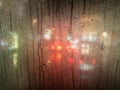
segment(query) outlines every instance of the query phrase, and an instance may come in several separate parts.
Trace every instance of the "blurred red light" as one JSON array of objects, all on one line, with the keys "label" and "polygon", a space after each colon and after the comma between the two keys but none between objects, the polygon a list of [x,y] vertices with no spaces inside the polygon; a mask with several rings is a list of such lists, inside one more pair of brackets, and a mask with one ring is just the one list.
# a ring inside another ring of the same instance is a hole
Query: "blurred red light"
[{"label": "blurred red light", "polygon": [[96,64],[96,60],[93,59],[92,62],[92,64],[96,65],[94,64]]},{"label": "blurred red light", "polygon": [[55,48],[54,44],[53,46],[52,44],[51,49],[54,50]]},{"label": "blurred red light", "polygon": [[81,59],[79,63],[82,64],[83,64],[83,61]]},{"label": "blurred red light", "polygon": [[62,54],[60,53],[57,54],[57,59],[61,59],[62,58]]},{"label": "blurred red light", "polygon": [[74,52],[74,53],[79,51],[78,50],[76,47],[75,47],[70,43],[69,42],[66,48],[67,51],[71,53]]},{"label": "blurred red light", "polygon": [[71,58],[68,58],[70,64],[73,64],[74,62],[75,61]]},{"label": "blurred red light", "polygon": [[60,43],[57,41],[56,40],[54,44],[57,45]]},{"label": "blurred red light", "polygon": [[53,54],[51,54],[51,59],[55,59],[55,55]]}]

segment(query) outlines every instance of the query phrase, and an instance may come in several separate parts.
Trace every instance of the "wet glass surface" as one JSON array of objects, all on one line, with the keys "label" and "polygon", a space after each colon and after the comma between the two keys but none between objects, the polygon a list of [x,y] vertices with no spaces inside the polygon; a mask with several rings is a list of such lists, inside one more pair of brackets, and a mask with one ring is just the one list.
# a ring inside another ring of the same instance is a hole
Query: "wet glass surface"
[{"label": "wet glass surface", "polygon": [[120,29],[120,0],[0,0],[0,90],[120,90]]}]

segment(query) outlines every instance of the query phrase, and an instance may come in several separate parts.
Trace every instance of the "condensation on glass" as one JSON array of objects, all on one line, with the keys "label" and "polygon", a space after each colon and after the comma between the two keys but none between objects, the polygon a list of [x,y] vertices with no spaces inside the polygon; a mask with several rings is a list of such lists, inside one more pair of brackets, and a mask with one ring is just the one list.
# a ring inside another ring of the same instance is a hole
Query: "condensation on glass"
[{"label": "condensation on glass", "polygon": [[0,0],[0,90],[119,90],[120,88],[120,26],[120,0]]}]

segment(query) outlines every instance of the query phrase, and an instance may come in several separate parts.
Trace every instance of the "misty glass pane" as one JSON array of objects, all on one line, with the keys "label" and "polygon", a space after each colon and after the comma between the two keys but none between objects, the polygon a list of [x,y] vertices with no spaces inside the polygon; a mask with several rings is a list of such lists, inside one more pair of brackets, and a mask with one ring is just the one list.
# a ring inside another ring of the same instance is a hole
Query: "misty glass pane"
[{"label": "misty glass pane", "polygon": [[120,29],[120,0],[0,0],[0,90],[120,90]]}]

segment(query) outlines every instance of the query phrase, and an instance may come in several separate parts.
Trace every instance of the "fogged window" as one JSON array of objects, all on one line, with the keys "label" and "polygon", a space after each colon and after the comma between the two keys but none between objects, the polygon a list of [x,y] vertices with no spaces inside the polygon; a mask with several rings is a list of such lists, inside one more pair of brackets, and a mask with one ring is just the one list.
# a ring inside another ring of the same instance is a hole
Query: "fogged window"
[{"label": "fogged window", "polygon": [[0,90],[119,90],[120,88],[120,26],[120,0],[0,0]]}]

